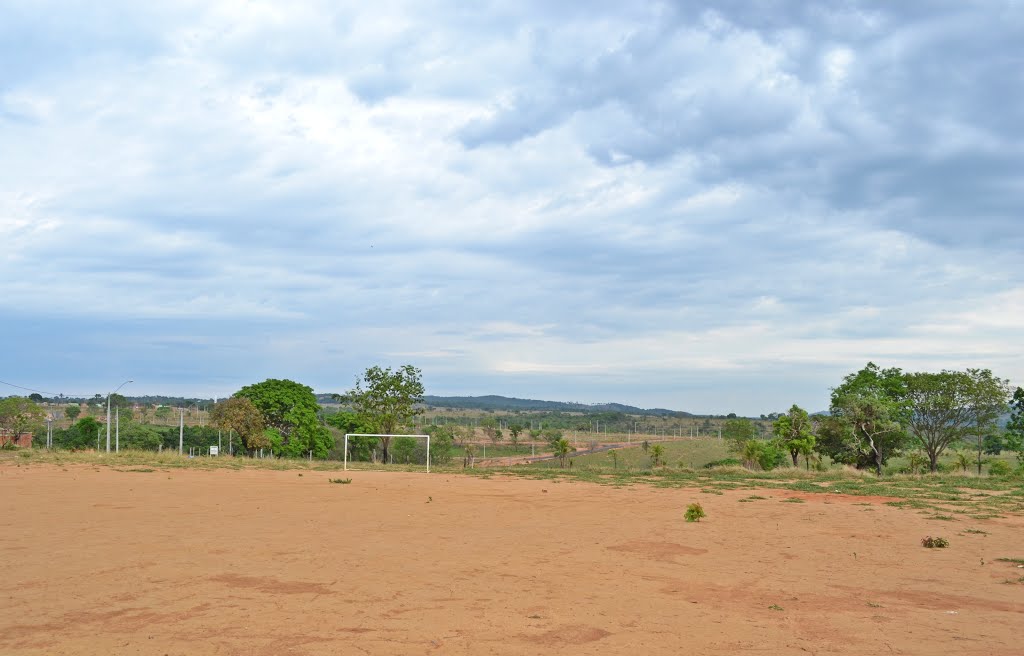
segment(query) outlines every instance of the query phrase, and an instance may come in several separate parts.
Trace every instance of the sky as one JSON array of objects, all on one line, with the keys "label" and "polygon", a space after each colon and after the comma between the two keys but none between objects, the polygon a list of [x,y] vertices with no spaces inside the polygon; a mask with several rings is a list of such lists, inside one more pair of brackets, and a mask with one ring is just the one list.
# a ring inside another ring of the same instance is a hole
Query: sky
[{"label": "sky", "polygon": [[[265,378],[291,378],[322,392],[344,392],[368,366],[418,366],[429,394],[484,394],[753,415],[799,406],[825,410],[830,389],[869,361],[914,371],[982,367],[1024,385],[1024,4],[1020,0],[620,2],[312,2],[240,1],[63,2],[0,0],[0,381],[54,394],[91,396],[133,379],[122,393],[223,396]],[[0,396],[25,392],[0,384]]]}]

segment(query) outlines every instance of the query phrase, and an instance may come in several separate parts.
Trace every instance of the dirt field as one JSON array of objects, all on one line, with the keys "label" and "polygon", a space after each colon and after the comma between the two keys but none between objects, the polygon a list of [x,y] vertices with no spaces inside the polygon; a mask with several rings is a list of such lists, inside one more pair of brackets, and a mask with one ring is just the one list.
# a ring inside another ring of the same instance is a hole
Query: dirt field
[{"label": "dirt field", "polygon": [[[998,557],[1024,558],[1024,518],[939,522],[871,500],[836,496],[808,496],[806,503],[781,502],[789,493],[762,491],[763,500],[740,503],[751,491],[712,495],[692,491],[430,474],[350,472],[352,485],[329,484],[327,473],[253,470],[120,472],[103,467],[0,466],[0,552],[5,568],[0,585],[0,654],[549,654],[1023,654],[1024,584],[1014,582],[1024,571]],[[681,514],[690,501],[701,501],[709,517],[699,524],[685,524]],[[927,534],[947,536],[952,545],[946,550],[924,550],[918,541]]]}]

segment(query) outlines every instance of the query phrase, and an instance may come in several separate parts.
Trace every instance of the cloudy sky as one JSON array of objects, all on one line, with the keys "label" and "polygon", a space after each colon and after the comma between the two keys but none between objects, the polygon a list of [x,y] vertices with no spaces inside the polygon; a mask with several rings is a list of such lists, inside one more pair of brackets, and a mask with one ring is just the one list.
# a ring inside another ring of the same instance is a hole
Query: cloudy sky
[{"label": "cloudy sky", "polygon": [[979,366],[1024,385],[1024,3],[1017,0],[901,2],[491,2],[189,2],[0,2],[0,380],[48,392],[92,395],[133,377],[129,392],[221,396],[268,377],[290,377],[322,391],[343,391],[366,366],[413,364],[422,369],[429,394],[486,394],[756,414],[799,404],[815,411],[827,407],[828,388],[869,361],[916,370]]}]

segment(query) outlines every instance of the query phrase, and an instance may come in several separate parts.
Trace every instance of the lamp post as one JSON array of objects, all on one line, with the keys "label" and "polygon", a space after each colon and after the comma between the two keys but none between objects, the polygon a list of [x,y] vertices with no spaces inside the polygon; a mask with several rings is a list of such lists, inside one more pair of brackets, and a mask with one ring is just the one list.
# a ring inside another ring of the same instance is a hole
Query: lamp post
[{"label": "lamp post", "polygon": [[135,382],[132,380],[127,380],[116,388],[113,392],[108,393],[107,398],[106,445],[106,452],[110,453],[110,434],[111,412],[111,408],[110,403],[112,395],[117,393],[121,388],[130,383]]}]

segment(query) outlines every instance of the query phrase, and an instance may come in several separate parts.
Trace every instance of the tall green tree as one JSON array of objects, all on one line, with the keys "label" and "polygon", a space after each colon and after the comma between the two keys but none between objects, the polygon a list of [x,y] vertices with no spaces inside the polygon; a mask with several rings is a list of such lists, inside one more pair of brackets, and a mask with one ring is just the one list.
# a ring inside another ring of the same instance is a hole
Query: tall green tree
[{"label": "tall green tree", "polygon": [[68,404],[64,409],[64,414],[67,418],[73,422],[75,421],[81,412],[81,407],[77,404]]},{"label": "tall green tree", "polygon": [[789,451],[795,468],[798,464],[798,456],[803,454],[809,465],[808,457],[813,452],[815,445],[815,436],[813,430],[813,424],[807,412],[794,403],[788,413],[782,415],[773,422],[773,433],[782,447]]},{"label": "tall green tree", "polygon": [[0,400],[0,429],[2,429],[15,440],[21,433],[32,432],[39,428],[45,419],[46,413],[38,404],[28,398],[14,396]]},{"label": "tall green tree", "polygon": [[1007,449],[1015,452],[1020,467],[1024,468],[1024,388],[1017,387],[1013,393],[1010,405],[1011,412],[1009,421],[1006,427],[1006,435],[1005,444]]},{"label": "tall green tree", "polygon": [[928,457],[930,470],[934,473],[938,468],[938,460],[947,448],[964,437],[971,422],[971,417],[968,407],[968,396],[970,392],[970,378],[962,372],[943,371],[938,373],[923,372],[906,374],[907,395],[911,406],[909,425],[911,434]]},{"label": "tall green tree", "polygon": [[736,453],[742,453],[745,447],[747,441],[757,438],[757,428],[752,420],[744,418],[734,418],[725,421],[722,432],[722,436],[728,446],[729,450]]},{"label": "tall green tree", "polygon": [[904,426],[910,415],[905,379],[900,368],[882,369],[870,361],[864,368],[845,377],[840,385],[833,389],[829,416],[819,418],[817,444],[819,452],[829,456],[835,462],[854,465],[858,468],[873,468],[881,476],[883,467],[889,458],[900,453],[909,439]]},{"label": "tall green tree", "polygon": [[987,433],[996,430],[999,417],[1006,412],[1011,395],[1009,381],[994,376],[990,370],[969,368],[966,373],[968,381],[967,400],[967,409],[977,443],[977,471],[980,476],[983,461],[984,437]]},{"label": "tall green tree", "polygon": [[275,452],[291,457],[303,456],[311,450],[316,458],[326,458],[333,445],[333,440],[328,429],[321,424],[318,415],[320,407],[311,388],[288,379],[270,379],[243,388],[233,396],[248,399],[260,412],[269,431],[265,433],[272,442]]},{"label": "tall green tree", "polygon": [[[421,379],[421,370],[411,365],[405,365],[395,370],[374,366],[367,369],[361,378],[357,378],[355,387],[339,398],[344,402],[350,403],[365,425],[372,426],[375,432],[383,434],[392,434],[397,432],[399,428],[410,424],[413,418],[424,411],[419,406],[422,402],[425,389]],[[387,462],[391,437],[382,437],[381,442],[384,462]]]}]

